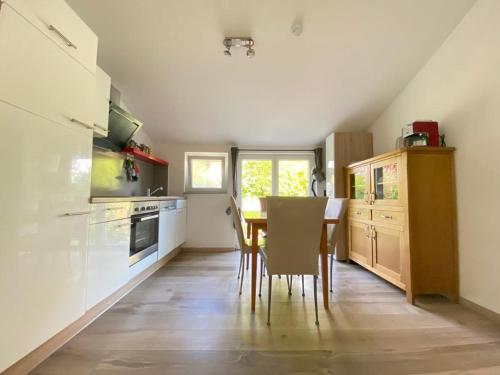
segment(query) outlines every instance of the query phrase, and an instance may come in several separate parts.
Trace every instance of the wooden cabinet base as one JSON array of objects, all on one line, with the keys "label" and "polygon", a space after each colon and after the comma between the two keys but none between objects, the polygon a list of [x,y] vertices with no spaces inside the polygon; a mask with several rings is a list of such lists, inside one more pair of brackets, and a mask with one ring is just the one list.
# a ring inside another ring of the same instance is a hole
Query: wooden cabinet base
[{"label": "wooden cabinet base", "polygon": [[416,296],[424,294],[437,294],[445,296],[453,302],[458,302],[458,266],[456,220],[456,204],[453,148],[414,147],[399,150],[363,161],[351,164],[346,170],[347,189],[349,201],[347,230],[349,258],[379,276],[406,291],[408,303],[414,304]]},{"label": "wooden cabinet base", "polygon": [[182,250],[178,247],[162,259],[138,275],[117,291],[86,312],[83,316],[48,340],[43,344],[9,367],[1,375],[22,375],[27,374],[80,332],[137,286],[162,267],[178,254]]}]

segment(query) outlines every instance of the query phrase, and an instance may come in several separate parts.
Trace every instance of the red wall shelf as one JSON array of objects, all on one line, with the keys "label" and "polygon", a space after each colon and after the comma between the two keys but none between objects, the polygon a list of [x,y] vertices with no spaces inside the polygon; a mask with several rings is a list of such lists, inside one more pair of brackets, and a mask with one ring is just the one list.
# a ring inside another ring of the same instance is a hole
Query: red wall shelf
[{"label": "red wall shelf", "polygon": [[153,156],[149,154],[145,153],[140,150],[136,148],[123,148],[122,152],[133,156],[137,159],[147,162],[151,164],[164,166],[168,166],[169,162]]}]

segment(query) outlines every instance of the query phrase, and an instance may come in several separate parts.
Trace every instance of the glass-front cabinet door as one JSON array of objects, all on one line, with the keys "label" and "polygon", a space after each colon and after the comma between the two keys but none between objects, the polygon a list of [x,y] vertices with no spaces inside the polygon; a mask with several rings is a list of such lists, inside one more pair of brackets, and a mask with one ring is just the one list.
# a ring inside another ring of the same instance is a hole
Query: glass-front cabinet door
[{"label": "glass-front cabinet door", "polygon": [[360,167],[348,168],[348,192],[351,203],[365,204],[369,204],[370,182],[370,170],[369,166],[358,166]]},{"label": "glass-front cabinet door", "polygon": [[373,205],[401,205],[401,170],[400,157],[388,159],[371,165],[371,187],[370,200]]}]

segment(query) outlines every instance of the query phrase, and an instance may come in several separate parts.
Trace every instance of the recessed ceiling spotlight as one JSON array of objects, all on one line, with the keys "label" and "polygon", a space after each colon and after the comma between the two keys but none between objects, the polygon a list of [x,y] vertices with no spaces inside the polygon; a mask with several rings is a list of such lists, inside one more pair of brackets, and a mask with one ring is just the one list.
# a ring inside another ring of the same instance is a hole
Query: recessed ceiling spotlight
[{"label": "recessed ceiling spotlight", "polygon": [[255,51],[253,48],[254,44],[255,44],[253,39],[249,37],[227,37],[223,40],[223,44],[225,48],[224,53],[225,56],[232,56],[231,51],[230,53],[231,48],[248,48],[246,53],[247,57],[251,58],[255,56]]},{"label": "recessed ceiling spotlight", "polygon": [[292,26],[291,30],[292,32],[295,36],[300,36],[302,34],[303,30],[303,28],[302,23],[298,22],[295,22]]},{"label": "recessed ceiling spotlight", "polygon": [[247,57],[252,58],[255,56],[255,50],[250,47],[249,47],[246,53]]}]

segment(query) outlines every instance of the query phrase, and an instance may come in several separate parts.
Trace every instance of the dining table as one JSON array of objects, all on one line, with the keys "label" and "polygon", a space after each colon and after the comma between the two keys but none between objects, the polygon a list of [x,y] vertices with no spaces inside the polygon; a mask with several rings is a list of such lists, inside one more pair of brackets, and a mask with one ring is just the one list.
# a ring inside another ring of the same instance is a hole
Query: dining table
[{"label": "dining table", "polygon": [[[252,250],[251,255],[251,309],[252,313],[255,312],[257,281],[257,254],[259,250],[259,231],[266,232],[267,228],[267,213],[262,211],[243,211],[242,214],[244,220],[248,227],[247,233],[250,234],[251,240],[251,246]],[[323,228],[321,236],[320,248],[319,250],[321,262],[321,275],[323,298],[324,308],[329,309],[328,267],[328,251],[327,228],[328,224],[339,224],[339,219],[335,218],[325,217],[323,223]]]}]

